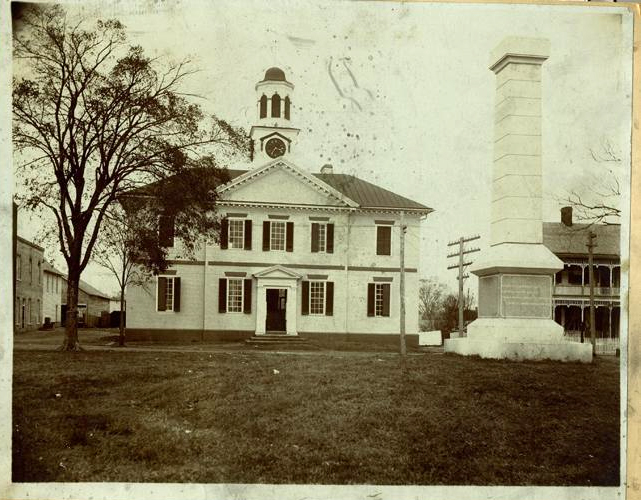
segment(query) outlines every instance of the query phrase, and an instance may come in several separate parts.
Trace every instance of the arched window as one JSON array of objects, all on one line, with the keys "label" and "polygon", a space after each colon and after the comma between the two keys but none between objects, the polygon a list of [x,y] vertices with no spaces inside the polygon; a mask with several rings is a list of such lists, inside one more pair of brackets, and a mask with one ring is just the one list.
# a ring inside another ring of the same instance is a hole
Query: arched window
[{"label": "arched window", "polygon": [[264,94],[260,99],[260,118],[264,118],[267,117],[267,103],[268,99]]},{"label": "arched window", "polygon": [[281,115],[280,111],[281,99],[279,95],[275,93],[272,97],[272,102],[271,100],[272,105],[271,116],[274,117],[280,117]]},{"label": "arched window", "polygon": [[290,108],[291,102],[289,96],[286,96],[284,102],[284,118],[288,120],[290,119]]}]

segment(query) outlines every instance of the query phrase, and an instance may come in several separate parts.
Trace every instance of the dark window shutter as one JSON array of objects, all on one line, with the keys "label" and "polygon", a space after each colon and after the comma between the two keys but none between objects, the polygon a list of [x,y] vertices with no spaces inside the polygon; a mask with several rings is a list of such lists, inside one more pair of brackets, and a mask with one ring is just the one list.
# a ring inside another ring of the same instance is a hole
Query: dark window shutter
[{"label": "dark window shutter", "polygon": [[319,251],[319,224],[317,223],[312,223],[311,232],[311,253],[315,253]]},{"label": "dark window shutter", "polygon": [[309,315],[309,281],[302,281],[302,290],[301,307],[301,311],[302,315]]},{"label": "dark window shutter", "polygon": [[326,231],[326,252],[329,253],[333,253],[334,247],[334,224],[327,224]]},{"label": "dark window shutter", "polygon": [[220,245],[221,249],[228,249],[228,220],[227,218],[223,218],[221,222]]},{"label": "dark window shutter", "polygon": [[220,278],[219,281],[219,313],[226,313],[227,297],[227,280],[224,278]]},{"label": "dark window shutter", "polygon": [[159,217],[159,245],[163,247],[174,247],[174,218],[170,216],[163,215]]},{"label": "dark window shutter", "polygon": [[181,287],[181,277],[173,277],[174,282],[173,295],[174,300],[173,309],[176,312],[180,312]]},{"label": "dark window shutter", "polygon": [[391,255],[391,226],[377,226],[377,255]]},{"label": "dark window shutter", "polygon": [[286,227],[286,251],[289,252],[293,252],[294,227],[294,223],[292,222],[287,222]]},{"label": "dark window shutter", "polygon": [[326,282],[325,299],[325,313],[328,317],[333,315],[334,291],[334,282]]},{"label": "dark window shutter", "polygon": [[252,307],[252,279],[244,279],[244,295],[243,304],[244,302],[243,312],[250,315]]},{"label": "dark window shutter", "polygon": [[382,284],[383,297],[382,312],[382,316],[390,317],[390,291],[391,287],[390,284]]},{"label": "dark window shutter", "polygon": [[270,222],[268,221],[263,221],[263,246],[262,244],[263,251],[269,251],[270,249]]},{"label": "dark window shutter", "polygon": [[247,250],[251,250],[252,246],[252,221],[250,220],[245,220],[244,233],[244,249]]},{"label": "dark window shutter", "polygon": [[375,283],[368,283],[367,300],[367,316],[375,316]]},{"label": "dark window shutter", "polygon": [[158,277],[157,288],[157,311],[166,311],[166,298],[167,278],[163,277]]}]

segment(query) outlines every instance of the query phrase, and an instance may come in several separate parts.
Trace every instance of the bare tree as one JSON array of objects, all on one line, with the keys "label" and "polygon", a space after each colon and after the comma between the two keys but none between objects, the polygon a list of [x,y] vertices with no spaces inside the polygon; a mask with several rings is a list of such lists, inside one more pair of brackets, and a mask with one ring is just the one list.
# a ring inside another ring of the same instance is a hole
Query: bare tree
[{"label": "bare tree", "polygon": [[604,139],[599,149],[590,149],[590,155],[593,161],[602,167],[600,171],[590,179],[583,193],[573,189],[568,196],[561,201],[573,207],[578,220],[586,221],[592,223],[606,223],[618,222],[621,212],[619,205],[621,190],[619,175],[622,159],[620,155],[609,140]]},{"label": "bare tree", "polygon": [[443,283],[439,283],[436,277],[429,278],[420,280],[419,295],[419,308],[420,320],[429,321],[433,324],[441,317],[443,309],[443,301],[448,292],[447,286]]},{"label": "bare tree", "polygon": [[212,117],[211,127],[204,127],[204,113],[179,90],[194,71],[189,68],[189,61],[166,63],[146,56],[141,47],[127,45],[125,27],[117,20],[97,21],[90,28],[87,20],[74,20],[59,6],[31,4],[16,22],[13,37],[15,69],[13,88],[13,138],[16,154],[16,170],[26,193],[22,198],[23,206],[32,209],[45,209],[54,217],[57,240],[68,267],[67,320],[63,350],[79,350],[77,327],[78,286],[81,274],[88,263],[107,212],[121,194],[153,181],[177,174],[189,167],[189,157],[201,156],[209,145],[216,144],[243,150],[248,144],[245,137],[223,121]]}]

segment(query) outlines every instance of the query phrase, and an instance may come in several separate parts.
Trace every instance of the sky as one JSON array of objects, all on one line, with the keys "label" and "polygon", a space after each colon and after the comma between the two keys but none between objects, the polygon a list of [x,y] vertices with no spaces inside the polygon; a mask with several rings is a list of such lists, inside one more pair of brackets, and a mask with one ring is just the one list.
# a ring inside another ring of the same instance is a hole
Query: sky
[{"label": "sky", "polygon": [[[456,270],[447,271],[447,243],[462,236],[481,235],[477,245],[484,249],[489,241],[495,75],[489,70],[489,53],[506,35],[549,38],[552,53],[543,66],[543,221],[560,221],[561,200],[574,190],[589,196],[609,175],[603,162],[595,161],[590,151],[601,152],[608,144],[621,159],[613,172],[624,187],[629,185],[631,90],[631,18],[624,9],[531,5],[367,2],[221,1],[212,2],[82,3],[85,15],[118,18],[128,27],[131,44],[140,44],[147,53],[171,60],[189,58],[200,71],[188,80],[184,91],[202,96],[197,100],[205,110],[247,130],[257,120],[255,84],[269,67],[279,66],[294,85],[292,125],[302,129],[291,161],[313,173],[329,162],[337,173],[351,173],[435,209],[422,224],[420,276],[434,276],[455,290]],[[82,278],[107,292],[116,292],[117,285],[106,272],[92,264]],[[18,233],[27,238],[37,238],[39,227],[47,221],[21,214]],[[47,255],[64,271],[63,260],[49,244]],[[467,283],[475,292],[477,283],[473,276]],[[625,195],[619,202],[627,213]]]}]

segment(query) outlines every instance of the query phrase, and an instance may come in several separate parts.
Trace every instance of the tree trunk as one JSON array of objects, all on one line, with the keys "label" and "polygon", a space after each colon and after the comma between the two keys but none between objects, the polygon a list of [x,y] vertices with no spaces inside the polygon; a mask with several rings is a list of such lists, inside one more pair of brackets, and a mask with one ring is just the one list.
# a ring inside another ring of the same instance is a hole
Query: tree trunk
[{"label": "tree trunk", "polygon": [[125,346],[125,320],[124,313],[125,315],[124,304],[125,303],[124,296],[125,290],[122,286],[120,296],[120,306],[119,329],[119,346]]},{"label": "tree trunk", "polygon": [[67,280],[67,307],[66,316],[65,337],[62,345],[60,348],[61,351],[78,351],[82,350],[79,343],[78,336],[78,307],[79,281],[80,273],[70,265]]}]

